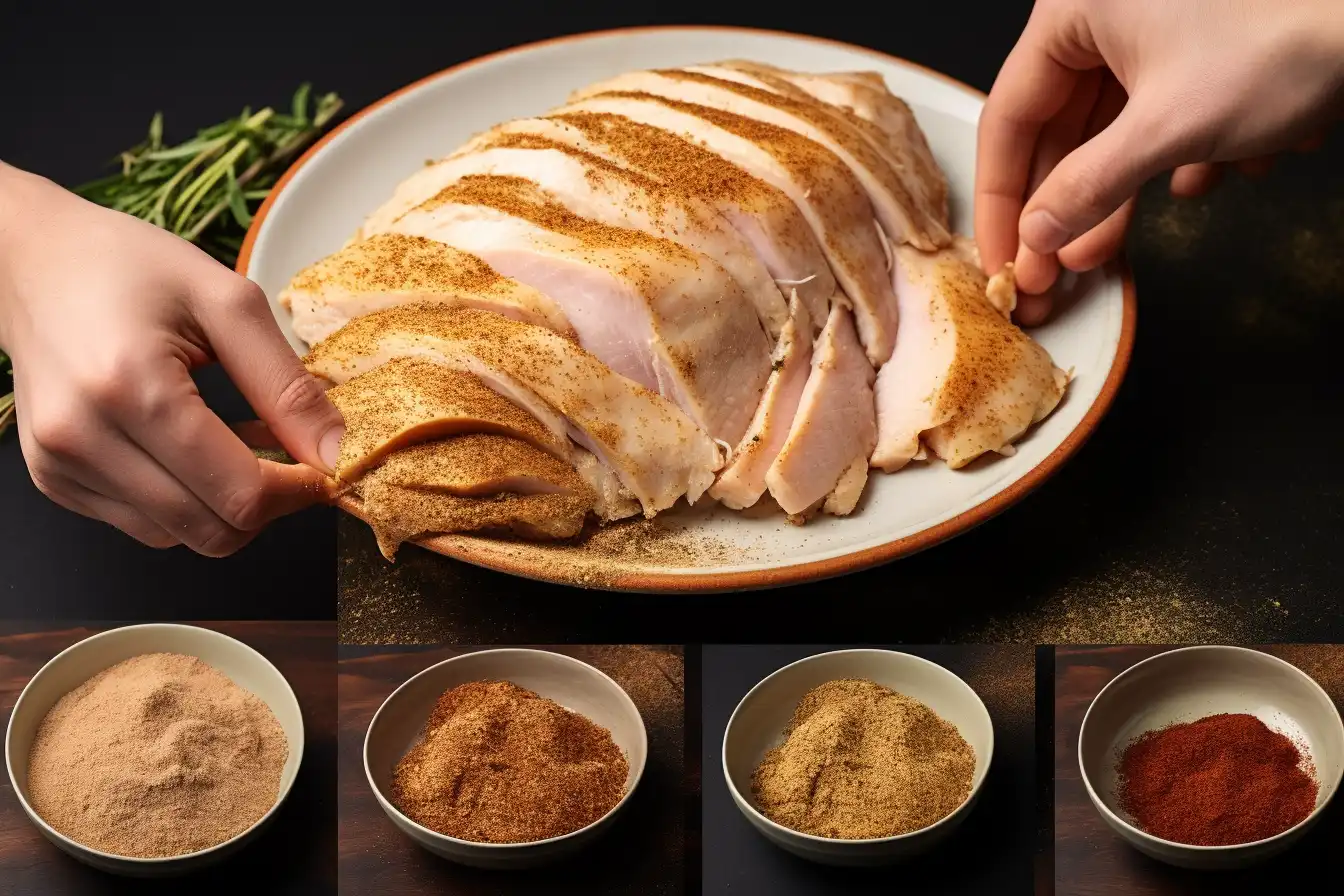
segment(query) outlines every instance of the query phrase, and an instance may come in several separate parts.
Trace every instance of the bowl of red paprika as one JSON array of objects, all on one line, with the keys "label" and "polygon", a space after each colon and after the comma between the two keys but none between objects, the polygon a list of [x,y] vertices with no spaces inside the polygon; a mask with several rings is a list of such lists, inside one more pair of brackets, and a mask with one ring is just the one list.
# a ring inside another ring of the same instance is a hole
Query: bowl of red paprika
[{"label": "bowl of red paprika", "polygon": [[1344,770],[1344,722],[1330,695],[1306,673],[1281,659],[1259,650],[1227,646],[1198,646],[1167,651],[1137,663],[1109,682],[1091,703],[1080,730],[1078,751],[1082,781],[1095,807],[1110,827],[1137,849],[1155,859],[1184,868],[1213,869],[1246,867],[1278,855],[1300,840],[1316,822],[1340,786]]}]

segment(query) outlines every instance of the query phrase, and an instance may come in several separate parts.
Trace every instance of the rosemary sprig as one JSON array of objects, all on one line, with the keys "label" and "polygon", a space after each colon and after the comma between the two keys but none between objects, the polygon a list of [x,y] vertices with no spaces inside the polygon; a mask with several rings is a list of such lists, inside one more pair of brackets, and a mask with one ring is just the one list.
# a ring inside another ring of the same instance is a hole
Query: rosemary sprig
[{"label": "rosemary sprig", "polygon": [[[288,114],[268,107],[255,112],[245,108],[239,116],[199,131],[194,138],[174,146],[165,145],[163,113],[153,115],[145,141],[119,155],[114,161],[120,171],[74,188],[74,192],[96,203],[141,218],[193,242],[220,261],[232,266],[257,208],[294,157],[312,142],[338,114],[344,102],[332,92],[312,100],[310,85],[305,83],[295,92]],[[0,397],[0,438],[16,415],[13,391]],[[0,376],[9,359],[0,351]]]}]

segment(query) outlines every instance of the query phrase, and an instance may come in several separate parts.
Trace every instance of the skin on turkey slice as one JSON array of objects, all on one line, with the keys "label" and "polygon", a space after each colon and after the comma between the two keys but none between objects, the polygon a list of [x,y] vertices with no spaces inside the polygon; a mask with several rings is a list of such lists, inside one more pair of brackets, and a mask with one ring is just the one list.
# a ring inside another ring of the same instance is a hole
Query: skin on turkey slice
[{"label": "skin on turkey slice", "polygon": [[308,346],[320,341],[351,319],[386,307],[417,302],[438,302],[450,307],[472,307],[496,312],[517,320],[546,327],[564,335],[575,335],[559,306],[539,291],[499,274],[481,259],[444,244],[406,234],[381,234],[349,245],[299,272],[277,298],[291,312],[293,330]]},{"label": "skin on turkey slice", "polygon": [[605,92],[576,101],[550,114],[597,113],[616,115],[666,131],[700,145],[786,194],[806,219],[824,252],[846,300],[852,305],[860,338],[871,363],[878,366],[888,358],[895,340],[897,308],[889,271],[887,247],[875,222],[873,208],[866,192],[845,163],[827,148],[791,130],[726,111],[641,92]]},{"label": "skin on turkey slice", "polygon": [[[986,296],[988,281],[980,268],[973,242],[960,236],[948,250],[929,254],[903,246],[895,250],[898,293],[903,304],[902,324],[891,360],[878,374],[876,387],[878,441],[870,462],[888,472],[899,469],[918,455],[921,440],[955,470],[987,452],[1005,452],[1031,425],[1051,413],[1064,393],[1069,376],[1054,366],[1047,352],[1014,324]],[[997,284],[1000,302],[1004,284]]]},{"label": "skin on turkey slice", "polygon": [[314,347],[304,361],[311,373],[338,385],[396,358],[413,357],[474,374],[483,384],[519,405],[551,428],[558,419],[571,438],[593,454],[641,504],[647,517],[671,506],[684,495],[691,503],[700,497],[723,462],[718,445],[671,402],[620,375],[570,341],[545,329],[477,310],[448,311],[430,304],[390,308],[354,320]]},{"label": "skin on turkey slice", "polygon": [[784,84],[779,92],[737,79],[715,77],[716,73],[704,69],[665,69],[629,72],[584,88],[570,95],[575,100],[612,91],[642,92],[737,114],[794,132],[827,148],[844,162],[867,193],[878,220],[890,239],[928,249],[935,248],[949,240],[945,227],[927,214],[913,199],[885,153],[872,144],[852,121],[805,94],[797,95]]},{"label": "skin on turkey slice", "polygon": [[397,221],[396,229],[456,245],[484,259],[496,269],[546,293],[561,306],[578,333],[582,346],[618,373],[672,400],[714,438],[734,443],[748,425],[770,372],[770,342],[753,307],[728,273],[710,259],[672,241],[627,228],[614,227],[576,215],[533,182],[518,177],[470,175],[459,180]]}]

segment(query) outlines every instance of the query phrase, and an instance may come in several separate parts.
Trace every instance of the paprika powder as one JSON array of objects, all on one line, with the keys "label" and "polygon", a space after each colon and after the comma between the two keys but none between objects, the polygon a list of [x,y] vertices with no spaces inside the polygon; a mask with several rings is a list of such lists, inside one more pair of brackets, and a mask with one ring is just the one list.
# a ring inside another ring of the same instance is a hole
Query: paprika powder
[{"label": "paprika powder", "polygon": [[1141,830],[1166,840],[1196,846],[1221,846],[1248,843],[1277,835],[1303,821],[1315,808],[1319,784],[1309,759],[1293,740],[1248,714],[1220,714],[1147,732],[1125,747],[1118,765],[1120,806]]}]

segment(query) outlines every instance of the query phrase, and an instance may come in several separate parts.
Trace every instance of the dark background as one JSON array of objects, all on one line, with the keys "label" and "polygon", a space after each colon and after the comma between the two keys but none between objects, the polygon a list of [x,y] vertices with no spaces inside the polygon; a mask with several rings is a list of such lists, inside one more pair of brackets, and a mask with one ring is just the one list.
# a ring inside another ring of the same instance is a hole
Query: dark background
[{"label": "dark background", "polygon": [[[285,802],[258,837],[225,862],[187,877],[148,881],[113,876],[83,865],[50,843],[27,818],[6,776],[0,783],[0,894],[7,896],[114,896],[148,896],[189,892],[195,894],[245,894],[264,881],[262,892],[279,896],[333,896],[336,892],[336,714],[335,631],[332,622],[196,622],[235,638],[258,650],[280,670],[295,692],[303,714],[305,745],[300,771]],[[0,623],[0,716],[6,724],[18,696],[31,677],[59,651],[110,626],[106,624],[56,623]]]},{"label": "dark background", "polygon": [[567,645],[540,648],[566,654],[597,667],[622,686],[641,712],[648,736],[649,755],[639,785],[609,831],[584,850],[556,864],[532,870],[505,872],[476,869],[452,863],[425,850],[397,829],[374,798],[363,767],[363,743],[373,715],[386,698],[406,680],[438,662],[479,648],[381,648],[340,647],[340,877],[343,893],[395,896],[445,892],[457,896],[507,896],[548,893],[594,896],[680,896],[699,875],[685,813],[698,795],[699,777],[686,775],[685,756],[699,742],[688,742],[685,718],[685,652],[682,647],[600,646]]},{"label": "dark background", "polygon": [[[1339,845],[1344,834],[1344,817],[1336,800],[1298,844],[1266,864],[1250,869],[1223,872],[1191,871],[1167,866],[1136,851],[1108,826],[1088,797],[1079,772],[1077,749],[1082,720],[1093,699],[1108,682],[1135,663],[1170,648],[1163,647],[1107,646],[1064,648],[1055,650],[1055,893],[1059,896],[1235,896],[1282,892],[1286,881],[1326,881],[1338,874]],[[1257,648],[1294,664],[1313,678],[1339,706],[1344,706],[1344,647],[1336,645],[1281,645]]]},{"label": "dark background", "polygon": [[705,894],[770,894],[774,896],[886,893],[949,896],[993,893],[1005,896],[1029,896],[1033,891],[1033,859],[1038,821],[1035,794],[1036,752],[1034,649],[1026,646],[987,645],[902,647],[903,651],[934,661],[962,677],[983,699],[994,723],[994,756],[976,804],[952,838],[924,856],[899,866],[876,869],[832,868],[805,861],[773,845],[751,826],[731,799],[722,771],[721,751],[728,720],[738,703],[759,681],[791,662],[840,647],[814,646],[706,645],[703,649],[703,724],[702,763],[706,776],[703,789],[703,869]]}]

